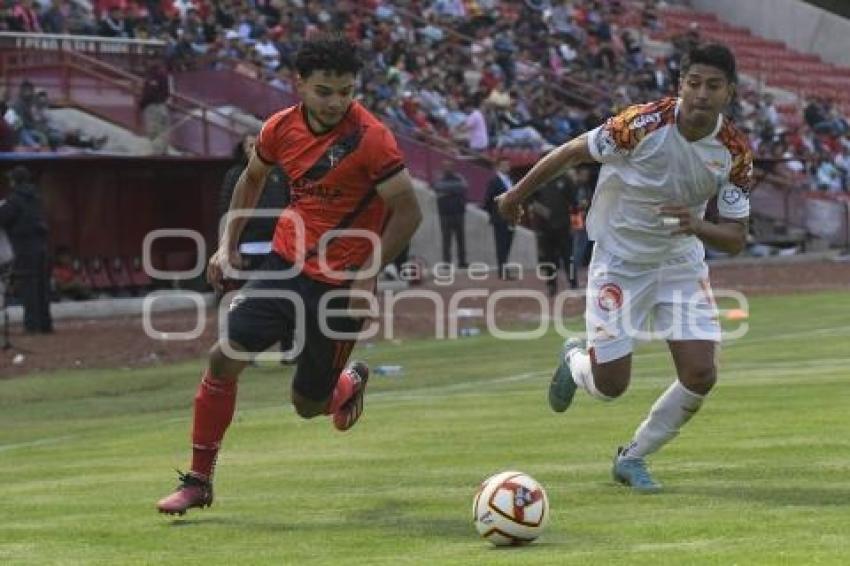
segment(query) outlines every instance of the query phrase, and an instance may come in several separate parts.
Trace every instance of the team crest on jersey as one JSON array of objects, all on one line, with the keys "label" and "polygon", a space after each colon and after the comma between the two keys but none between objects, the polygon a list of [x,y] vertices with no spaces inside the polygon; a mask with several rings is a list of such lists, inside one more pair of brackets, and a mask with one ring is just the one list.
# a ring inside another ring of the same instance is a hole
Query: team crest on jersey
[{"label": "team crest on jersey", "polygon": [[599,155],[607,155],[615,153],[619,151],[619,147],[618,147],[610,129],[604,126],[599,132],[595,140],[596,149]]},{"label": "team crest on jersey", "polygon": [[606,283],[598,290],[597,303],[600,309],[609,312],[619,309],[623,304],[623,291],[617,284],[611,283]]},{"label": "team crest on jersey", "polygon": [[348,154],[347,148],[335,145],[330,147],[327,152],[327,156],[329,163],[331,169],[335,168],[338,163]]}]

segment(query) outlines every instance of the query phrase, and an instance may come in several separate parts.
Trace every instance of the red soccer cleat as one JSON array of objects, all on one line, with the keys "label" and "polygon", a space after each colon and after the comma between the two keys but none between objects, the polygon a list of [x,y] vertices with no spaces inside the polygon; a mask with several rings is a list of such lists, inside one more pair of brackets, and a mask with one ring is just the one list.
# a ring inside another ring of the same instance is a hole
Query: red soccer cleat
[{"label": "red soccer cleat", "polygon": [[338,411],[333,414],[333,421],[335,428],[341,431],[345,431],[354,426],[362,414],[364,405],[364,397],[369,375],[369,370],[367,365],[363,362],[354,362],[346,371],[351,374],[355,382],[354,391],[350,399],[343,404]]},{"label": "red soccer cleat", "polygon": [[181,483],[174,492],[157,503],[157,508],[160,513],[172,515],[184,515],[188,509],[210,507],[213,501],[213,490],[210,482],[194,475],[190,472],[185,474],[177,472]]}]

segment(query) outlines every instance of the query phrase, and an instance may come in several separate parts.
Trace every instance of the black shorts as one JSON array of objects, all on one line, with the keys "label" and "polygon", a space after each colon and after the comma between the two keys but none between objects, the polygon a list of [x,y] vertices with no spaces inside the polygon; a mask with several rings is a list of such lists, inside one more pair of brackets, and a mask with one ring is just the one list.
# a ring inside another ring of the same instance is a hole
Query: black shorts
[{"label": "black shorts", "polygon": [[[296,348],[303,346],[298,357],[293,387],[297,393],[314,401],[322,401],[330,396],[355,344],[355,340],[336,340],[327,336],[320,325],[319,316],[320,300],[325,293],[345,288],[321,282],[302,274],[290,278],[276,280],[252,278],[234,298],[229,311],[226,332],[228,341],[238,349],[257,354],[266,350],[278,342],[293,343]],[[336,332],[357,333],[362,327],[363,319],[340,316],[327,318],[327,327]],[[265,260],[259,271],[285,271],[292,265],[272,251]],[[298,316],[295,304],[291,298],[251,296],[251,291],[289,292],[304,306],[304,317]],[[348,299],[343,296],[330,299],[327,308],[343,310],[348,306]]]}]

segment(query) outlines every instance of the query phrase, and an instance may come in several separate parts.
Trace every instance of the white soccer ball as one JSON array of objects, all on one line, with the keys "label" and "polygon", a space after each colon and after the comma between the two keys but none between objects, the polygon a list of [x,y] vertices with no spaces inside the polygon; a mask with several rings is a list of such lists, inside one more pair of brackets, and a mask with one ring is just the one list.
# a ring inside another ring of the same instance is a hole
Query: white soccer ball
[{"label": "white soccer ball", "polygon": [[505,471],[490,477],[482,483],[475,496],[473,506],[474,523],[480,535],[498,546],[527,544],[539,537],[548,521],[549,511],[548,499],[545,491],[541,485],[529,475],[516,471]]}]

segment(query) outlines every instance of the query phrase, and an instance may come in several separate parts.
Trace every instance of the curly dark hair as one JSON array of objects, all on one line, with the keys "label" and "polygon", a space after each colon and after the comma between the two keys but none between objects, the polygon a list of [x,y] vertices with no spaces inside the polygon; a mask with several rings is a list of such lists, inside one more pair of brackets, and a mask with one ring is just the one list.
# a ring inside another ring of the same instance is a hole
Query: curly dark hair
[{"label": "curly dark hair", "polygon": [[315,71],[319,70],[332,72],[338,75],[349,74],[357,74],[361,69],[363,64],[360,58],[357,46],[342,34],[322,34],[304,42],[295,59],[295,69],[302,78],[306,79]]},{"label": "curly dark hair", "polygon": [[735,57],[728,47],[722,44],[716,43],[709,43],[696,46],[693,48],[682,58],[681,65],[681,72],[682,76],[686,75],[690,67],[695,64],[701,64],[713,67],[724,72],[729,83],[737,83],[736,62]]}]

